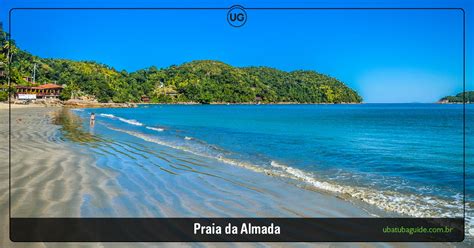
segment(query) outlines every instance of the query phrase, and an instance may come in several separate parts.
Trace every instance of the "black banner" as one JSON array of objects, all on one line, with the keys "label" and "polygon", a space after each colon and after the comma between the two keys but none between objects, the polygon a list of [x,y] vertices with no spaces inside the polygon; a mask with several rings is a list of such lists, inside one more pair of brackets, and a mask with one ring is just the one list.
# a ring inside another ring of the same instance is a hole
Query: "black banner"
[{"label": "black banner", "polygon": [[461,242],[464,238],[464,222],[462,218],[10,218],[10,237],[12,241],[21,242],[225,242],[293,242],[297,241],[306,242]]}]

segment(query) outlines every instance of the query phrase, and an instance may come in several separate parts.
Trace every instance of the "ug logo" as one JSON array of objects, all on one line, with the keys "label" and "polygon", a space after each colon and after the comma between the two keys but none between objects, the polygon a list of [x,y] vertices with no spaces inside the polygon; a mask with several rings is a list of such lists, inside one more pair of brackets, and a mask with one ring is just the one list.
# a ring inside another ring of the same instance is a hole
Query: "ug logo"
[{"label": "ug logo", "polygon": [[240,27],[244,25],[246,23],[247,19],[247,14],[245,10],[242,6],[238,5],[235,5],[231,7],[227,13],[227,20],[229,24],[233,27]]}]

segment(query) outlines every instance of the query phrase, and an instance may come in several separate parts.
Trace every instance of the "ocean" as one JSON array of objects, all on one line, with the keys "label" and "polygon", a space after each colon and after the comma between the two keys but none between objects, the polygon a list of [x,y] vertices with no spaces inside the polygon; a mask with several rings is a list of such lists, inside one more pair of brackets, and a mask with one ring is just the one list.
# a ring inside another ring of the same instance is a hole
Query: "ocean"
[{"label": "ocean", "polygon": [[[338,195],[365,203],[387,212],[402,216],[425,217],[463,217],[463,141],[466,136],[466,174],[472,176],[474,147],[468,143],[473,136],[474,106],[466,105],[466,122],[465,137],[463,130],[463,105],[453,104],[365,104],[343,105],[306,105],[140,105],[136,108],[75,109],[74,113],[82,118],[84,130],[104,140],[112,140],[120,146],[103,146],[93,141],[90,146],[99,161],[109,161],[109,167],[122,167],[121,160],[135,163],[128,157],[138,155],[137,163],[154,163],[148,153],[152,151],[154,146],[163,146],[187,155],[187,160],[204,158],[266,174],[271,177],[289,181],[295,186]],[[474,180],[466,181],[467,208],[472,209],[473,204]],[[96,116],[95,127],[89,127],[89,115],[94,112]],[[111,154],[123,154],[117,157],[112,158]],[[468,216],[468,220],[472,224],[472,218]]]}]

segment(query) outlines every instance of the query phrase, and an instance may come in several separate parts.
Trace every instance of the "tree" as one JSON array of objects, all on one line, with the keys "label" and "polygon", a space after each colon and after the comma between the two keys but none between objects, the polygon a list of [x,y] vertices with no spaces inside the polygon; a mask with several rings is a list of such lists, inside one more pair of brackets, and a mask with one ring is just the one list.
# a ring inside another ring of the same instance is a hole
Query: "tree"
[{"label": "tree", "polygon": [[[236,103],[251,102],[264,102],[268,103],[277,102],[324,103],[361,102],[362,98],[353,90],[337,79],[312,71],[299,71],[287,72],[267,67],[235,67],[218,61],[208,60],[199,60],[159,69],[154,66],[130,73],[124,70],[118,71],[109,66],[91,61],[75,61],[63,59],[46,59],[35,56],[16,47],[13,41],[0,38],[2,52],[0,56],[0,62],[11,64],[11,71],[8,72],[12,83],[18,85],[30,85],[22,78],[31,76],[34,64],[37,66],[36,77],[37,81],[42,83],[51,82],[66,86],[60,97],[63,101],[69,99],[77,92],[96,98],[99,102],[138,102],[143,95],[149,96],[153,102],[197,102],[201,103],[224,102]],[[7,37],[4,31],[0,37]],[[10,55],[5,49],[10,47]],[[13,60],[8,61],[9,55]]]}]

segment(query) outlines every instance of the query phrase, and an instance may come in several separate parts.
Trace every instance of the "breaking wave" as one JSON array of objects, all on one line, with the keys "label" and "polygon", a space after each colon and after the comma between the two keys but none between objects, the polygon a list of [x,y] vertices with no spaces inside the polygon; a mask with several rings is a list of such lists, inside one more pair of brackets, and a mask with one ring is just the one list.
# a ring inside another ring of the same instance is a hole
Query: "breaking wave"
[{"label": "breaking wave", "polygon": [[[406,216],[417,217],[447,217],[452,218],[456,217],[463,218],[463,199],[461,194],[456,195],[454,200],[443,199],[431,196],[411,194],[385,190],[384,191],[371,188],[356,186],[337,184],[336,182],[317,178],[317,174],[309,172],[280,163],[276,161],[272,161],[268,164],[257,164],[226,157],[217,148],[216,152],[202,151],[192,145],[178,144],[160,138],[135,131],[121,129],[113,127],[107,126],[108,128],[116,131],[123,132],[141,139],[150,142],[187,152],[195,155],[220,161],[224,163],[245,168],[257,172],[264,173],[270,176],[295,180],[296,184],[317,191],[330,192],[350,201],[357,200],[377,207],[380,209]],[[470,236],[474,236],[474,219],[471,215],[466,216],[466,231]],[[186,136],[185,139],[190,140],[199,141]],[[154,130],[151,126],[146,128]],[[468,210],[473,206],[467,206]]]},{"label": "breaking wave", "polygon": [[123,122],[133,125],[139,126],[143,126],[143,123],[137,121],[133,119],[127,119],[120,117],[118,117],[112,114],[105,114],[101,113],[100,116],[112,119],[116,119]]},{"label": "breaking wave", "polygon": [[127,119],[119,117],[118,116],[118,120],[119,120],[126,123],[133,125],[139,126],[143,126],[143,123],[137,121],[132,119]]},{"label": "breaking wave", "polygon": [[166,129],[163,128],[160,128],[152,127],[147,126],[146,128],[152,130],[160,132],[162,132]]},{"label": "breaking wave", "polygon": [[114,118],[116,117],[112,114],[100,114],[100,116],[110,118]]}]

